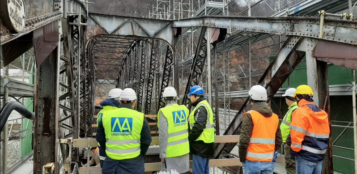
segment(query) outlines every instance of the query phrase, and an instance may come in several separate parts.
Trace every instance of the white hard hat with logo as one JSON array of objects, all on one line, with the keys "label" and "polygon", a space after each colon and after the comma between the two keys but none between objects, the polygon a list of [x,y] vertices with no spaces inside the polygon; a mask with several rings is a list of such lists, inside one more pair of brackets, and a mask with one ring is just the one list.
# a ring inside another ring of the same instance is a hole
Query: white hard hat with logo
[{"label": "white hard hat with logo", "polygon": [[132,101],[137,100],[136,92],[131,88],[125,88],[122,92],[120,96],[120,100],[123,101]]},{"label": "white hard hat with logo", "polygon": [[115,89],[111,89],[108,94],[108,98],[111,99],[116,98],[120,98],[120,97],[122,90],[123,89],[117,88],[113,88]]},{"label": "white hard hat with logo", "polygon": [[163,97],[177,97],[177,93],[175,89],[173,87],[169,86],[167,87],[166,87],[163,93]]},{"label": "white hard hat with logo", "polygon": [[253,85],[249,91],[249,95],[251,98],[252,99],[256,101],[267,101],[267,91],[263,86],[259,85],[255,85],[254,87]]},{"label": "white hard hat with logo", "polygon": [[294,96],[296,89],[297,88],[289,88],[289,90],[288,88],[282,96],[285,97],[294,97]]}]

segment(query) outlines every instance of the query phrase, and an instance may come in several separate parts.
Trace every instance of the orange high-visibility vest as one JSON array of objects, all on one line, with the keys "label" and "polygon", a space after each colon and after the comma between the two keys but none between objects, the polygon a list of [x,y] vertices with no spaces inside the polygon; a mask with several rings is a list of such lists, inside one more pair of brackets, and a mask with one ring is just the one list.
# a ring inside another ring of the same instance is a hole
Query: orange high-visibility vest
[{"label": "orange high-visibility vest", "polygon": [[[273,113],[274,114],[270,117],[265,117],[258,112],[253,110],[246,112],[251,115],[253,123],[253,129],[252,134],[250,139],[250,143],[248,147],[246,159],[252,161],[270,162],[273,160],[275,149],[275,144],[276,132],[279,124],[279,120],[277,115]],[[246,115],[244,114],[243,118]]]}]

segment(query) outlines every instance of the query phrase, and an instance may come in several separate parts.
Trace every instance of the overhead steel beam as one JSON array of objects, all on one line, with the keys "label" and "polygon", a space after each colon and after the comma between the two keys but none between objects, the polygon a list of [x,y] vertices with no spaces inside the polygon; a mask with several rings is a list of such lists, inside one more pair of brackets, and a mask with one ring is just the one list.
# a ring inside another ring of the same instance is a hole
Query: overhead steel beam
[{"label": "overhead steel beam", "polygon": [[206,40],[204,39],[207,28],[206,27],[202,27],[198,42],[196,43],[198,43],[193,61],[191,68],[190,74],[188,78],[188,81],[186,87],[185,92],[183,96],[182,104],[189,105],[190,103],[188,98],[186,94],[188,94],[190,88],[195,85],[198,85],[199,83],[200,78],[202,74],[204,65],[206,60],[206,52],[207,48],[206,44],[207,44]]},{"label": "overhead steel beam", "polygon": [[299,18],[295,17],[282,17],[276,18],[268,17],[226,17],[208,16],[195,18],[183,19],[173,22],[173,27],[198,27],[196,26],[206,27],[225,28],[230,29],[253,32],[273,34],[285,34],[289,36],[296,36],[305,37],[323,40],[327,40],[337,42],[350,44],[357,45],[357,21],[352,21],[329,19],[325,19],[324,26],[324,36],[321,38],[319,38],[320,28],[320,19],[315,17],[303,17]]},{"label": "overhead steel beam", "polygon": [[[282,48],[277,55],[276,59],[270,65],[265,72],[262,77],[259,81],[259,84],[266,87],[268,94],[269,98],[271,99],[285,81],[293,71],[298,64],[303,58],[305,53],[296,51],[295,50],[300,43],[302,39],[299,37],[289,37]],[[230,135],[239,134],[240,127],[242,120],[242,115],[250,109],[249,101],[250,103],[250,98],[248,98],[234,118],[229,126],[223,135]],[[217,158],[224,155],[229,154],[236,144],[232,143],[223,143],[216,146],[214,157]]]}]

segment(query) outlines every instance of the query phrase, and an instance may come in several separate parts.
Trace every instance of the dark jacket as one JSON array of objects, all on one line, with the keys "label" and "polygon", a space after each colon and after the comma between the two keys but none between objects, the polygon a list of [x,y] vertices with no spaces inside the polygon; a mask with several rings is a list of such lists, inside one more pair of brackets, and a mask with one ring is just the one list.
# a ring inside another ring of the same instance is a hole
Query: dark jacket
[{"label": "dark jacket", "polygon": [[[190,152],[193,154],[198,155],[209,158],[214,156],[214,143],[205,143],[202,141],[195,141],[201,134],[205,128],[206,127],[208,111],[206,110],[204,106],[200,106],[195,112],[194,115],[196,119],[195,121],[196,121],[189,134],[190,148]],[[202,101],[206,99],[205,98],[201,98],[191,105],[196,106]]]},{"label": "dark jacket", "polygon": [[[141,133],[141,155],[135,158],[126,160],[121,160],[119,161],[113,160],[108,157],[107,156],[106,162],[108,161],[115,162],[115,161],[126,165],[116,165],[117,167],[116,171],[120,171],[122,170],[117,168],[123,166],[127,166],[126,170],[123,167],[122,171],[126,171],[129,165],[130,166],[134,166],[135,171],[138,170],[137,173],[143,172],[145,171],[141,171],[144,169],[144,160],[143,155],[144,157],[150,145],[152,140],[151,138],[151,134],[150,129],[148,123],[146,119],[144,119],[143,127]],[[106,138],[105,137],[105,131],[102,123],[100,119],[98,126],[96,139],[99,142],[101,147],[105,149]],[[121,108],[125,107],[131,109],[131,105],[120,105]],[[137,165],[139,165],[142,161],[142,166]],[[133,164],[131,165],[128,164]]]},{"label": "dark jacket", "polygon": [[[248,112],[243,119],[242,126],[240,133],[239,156],[241,162],[245,162],[246,160],[247,150],[250,142],[250,138],[253,130],[253,123],[251,115]],[[271,117],[273,113],[271,108],[269,107],[267,103],[263,102],[258,102],[260,103],[256,103],[252,106],[251,110],[254,110],[266,117]],[[279,125],[276,132],[275,145],[275,151],[279,150],[282,143],[282,138],[281,133]]]}]

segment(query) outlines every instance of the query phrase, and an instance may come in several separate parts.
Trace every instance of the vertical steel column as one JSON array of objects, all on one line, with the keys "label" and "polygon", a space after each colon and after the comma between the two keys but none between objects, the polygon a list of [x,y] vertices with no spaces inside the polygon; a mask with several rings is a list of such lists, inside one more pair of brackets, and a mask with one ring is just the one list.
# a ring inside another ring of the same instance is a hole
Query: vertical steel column
[{"label": "vertical steel column", "polygon": [[218,99],[219,101],[218,92],[217,75],[218,75],[217,70],[217,51],[216,53],[217,49],[215,44],[214,46],[214,80],[215,96],[215,121],[216,135],[220,135],[220,123],[219,112]]},{"label": "vertical steel column", "polygon": [[146,102],[145,105],[145,114],[149,114],[151,110],[151,103],[153,87],[154,83],[155,72],[156,64],[155,66],[156,61],[157,57],[156,59],[155,47],[156,45],[155,40],[152,40],[151,45],[151,53],[149,69],[149,74],[147,82]]},{"label": "vertical steel column", "polygon": [[[1,136],[2,140],[2,157],[2,161],[0,161],[2,168],[2,173],[5,174],[6,174],[7,170],[7,154],[8,136],[8,127],[7,123],[6,123]],[[8,101],[8,88],[6,87],[5,86],[4,91],[3,101],[2,108]],[[5,69],[5,77],[3,78],[8,79],[9,77],[9,66],[7,66],[3,69]]]},{"label": "vertical steel column", "polygon": [[212,72],[211,65],[211,47],[210,49],[211,45],[211,28],[208,28],[206,34],[207,32],[207,44],[206,42],[207,50],[207,55],[206,53],[207,61],[207,75],[208,79],[207,84],[208,82],[208,101],[212,107],[213,104],[212,101],[212,81],[211,70]]},{"label": "vertical steel column", "polygon": [[141,112],[143,112],[142,104],[143,98],[143,93],[145,82],[145,69],[146,65],[145,48],[145,41],[141,41],[140,43],[141,49],[141,60],[140,69],[141,67],[140,74],[139,86],[138,97],[138,110]]},{"label": "vertical steel column", "polygon": [[354,141],[354,155],[355,171],[357,171],[357,139],[357,124],[356,103],[356,71],[354,70],[352,70],[352,78],[353,76],[352,83],[352,100],[353,118]]},{"label": "vertical steel column", "polygon": [[48,163],[55,162],[56,156],[55,156],[57,149],[56,148],[56,132],[55,125],[56,127],[56,122],[55,118],[58,111],[58,102],[56,99],[58,89],[57,86],[57,75],[58,66],[57,47],[39,67],[36,86],[37,86],[36,93],[36,98],[35,102],[36,108],[36,114],[34,136],[34,154],[34,173],[38,174],[42,174],[42,167]]},{"label": "vertical steel column", "polygon": [[248,44],[249,50],[249,88],[253,87],[252,86],[252,63],[251,46],[252,48],[251,41],[251,36],[249,33],[249,46]]},{"label": "vertical steel column", "polygon": [[[165,60],[163,74],[161,85],[160,90],[161,88],[159,95],[159,104],[157,109],[159,112],[159,109],[164,107],[165,105],[165,103],[162,95],[164,91],[164,90],[169,84],[171,73],[171,68],[173,61],[173,52],[170,47],[171,46],[167,46],[167,48]],[[176,90],[178,90],[177,88]]]}]

